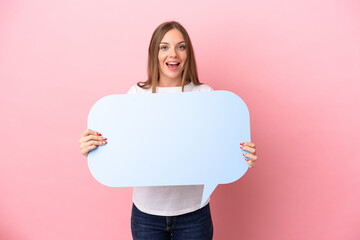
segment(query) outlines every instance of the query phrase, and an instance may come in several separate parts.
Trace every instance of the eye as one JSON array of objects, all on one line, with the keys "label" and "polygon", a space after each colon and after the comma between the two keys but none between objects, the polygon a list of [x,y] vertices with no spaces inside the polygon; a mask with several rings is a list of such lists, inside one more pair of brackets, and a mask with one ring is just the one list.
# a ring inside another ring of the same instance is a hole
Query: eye
[{"label": "eye", "polygon": [[180,50],[185,50],[186,49],[185,45],[181,45],[177,48]]},{"label": "eye", "polygon": [[168,47],[164,45],[159,47],[161,48],[159,49],[163,50],[167,50],[168,48]]}]

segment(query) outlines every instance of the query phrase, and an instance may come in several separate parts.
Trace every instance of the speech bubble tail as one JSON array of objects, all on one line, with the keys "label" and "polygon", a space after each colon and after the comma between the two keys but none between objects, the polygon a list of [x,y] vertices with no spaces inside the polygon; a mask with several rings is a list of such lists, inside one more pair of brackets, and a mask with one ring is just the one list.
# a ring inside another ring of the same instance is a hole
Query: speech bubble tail
[{"label": "speech bubble tail", "polygon": [[217,186],[217,184],[212,185],[210,184],[206,184],[208,185],[204,185],[204,188],[202,196],[201,207],[203,207],[207,200],[210,196]]}]

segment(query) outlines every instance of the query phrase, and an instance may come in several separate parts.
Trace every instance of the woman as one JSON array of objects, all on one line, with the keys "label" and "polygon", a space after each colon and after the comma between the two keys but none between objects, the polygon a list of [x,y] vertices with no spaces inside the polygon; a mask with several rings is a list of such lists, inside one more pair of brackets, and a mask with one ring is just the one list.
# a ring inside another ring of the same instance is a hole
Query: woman
[{"label": "woman", "polygon": [[[200,208],[200,204],[203,190],[203,185],[193,185],[189,186],[168,186],[146,187],[134,187],[133,194],[133,207],[132,211],[131,224],[133,239],[137,240],[152,239],[160,240],[165,239],[184,239],[208,240],[212,239],[213,233],[213,229],[208,198],[204,207]],[[128,92],[130,94],[137,94],[163,92],[212,91],[212,88],[199,82],[194,54],[191,42],[188,33],[179,23],[173,21],[163,23],[157,27],[152,36],[149,47],[148,58],[148,80],[145,82],[140,82],[136,85],[132,86]],[[86,130],[81,135],[80,143],[81,153],[87,157],[88,152],[98,147],[107,143],[105,138],[99,133],[91,130]],[[246,142],[241,144],[240,148],[248,152],[243,155],[247,157],[250,168],[254,166],[254,162],[257,160],[255,143]]]}]

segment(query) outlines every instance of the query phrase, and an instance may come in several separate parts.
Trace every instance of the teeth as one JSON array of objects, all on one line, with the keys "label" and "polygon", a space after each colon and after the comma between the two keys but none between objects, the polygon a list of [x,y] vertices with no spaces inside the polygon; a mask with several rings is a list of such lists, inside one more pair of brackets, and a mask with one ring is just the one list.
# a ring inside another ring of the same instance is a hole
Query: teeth
[{"label": "teeth", "polygon": [[180,63],[176,62],[169,62],[166,64],[174,65],[178,65]]}]

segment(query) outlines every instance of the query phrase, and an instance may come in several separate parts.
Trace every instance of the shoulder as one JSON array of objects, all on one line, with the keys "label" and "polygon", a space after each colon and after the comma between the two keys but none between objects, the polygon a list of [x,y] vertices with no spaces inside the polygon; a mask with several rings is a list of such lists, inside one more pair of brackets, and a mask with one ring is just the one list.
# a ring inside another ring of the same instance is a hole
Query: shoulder
[{"label": "shoulder", "polygon": [[196,85],[192,83],[191,83],[187,85],[186,84],[187,89],[185,90],[189,91],[194,92],[211,91],[213,91],[215,90],[208,85],[204,84]]},{"label": "shoulder", "polygon": [[152,88],[146,89],[140,87],[136,84],[132,86],[131,86],[127,93],[128,94],[135,94],[150,93],[152,92],[151,89]]}]

